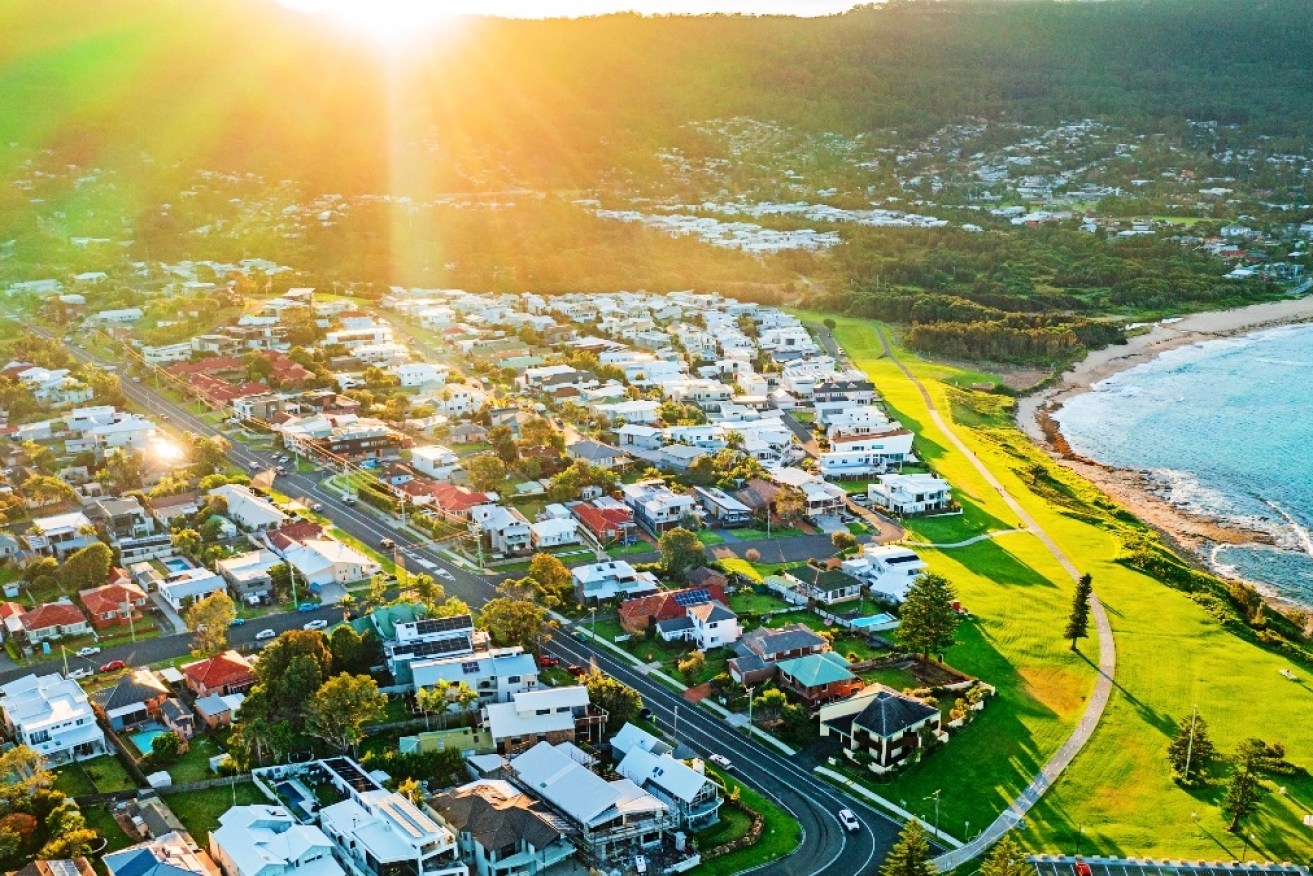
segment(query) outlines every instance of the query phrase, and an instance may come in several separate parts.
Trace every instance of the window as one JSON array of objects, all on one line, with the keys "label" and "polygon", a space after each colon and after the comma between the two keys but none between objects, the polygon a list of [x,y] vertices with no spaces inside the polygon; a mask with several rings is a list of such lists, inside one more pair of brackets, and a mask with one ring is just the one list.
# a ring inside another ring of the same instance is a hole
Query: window
[{"label": "window", "polygon": [[521,682],[521,676],[517,675],[507,676],[506,682],[509,684],[517,684]]}]

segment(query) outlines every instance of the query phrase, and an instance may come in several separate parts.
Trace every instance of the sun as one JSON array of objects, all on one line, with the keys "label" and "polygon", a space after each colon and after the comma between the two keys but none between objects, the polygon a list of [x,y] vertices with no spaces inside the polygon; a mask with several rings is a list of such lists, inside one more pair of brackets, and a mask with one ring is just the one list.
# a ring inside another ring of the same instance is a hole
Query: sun
[{"label": "sun", "polygon": [[321,14],[352,30],[382,40],[393,41],[415,36],[440,28],[459,16],[450,0],[280,0],[283,5],[313,13]]}]

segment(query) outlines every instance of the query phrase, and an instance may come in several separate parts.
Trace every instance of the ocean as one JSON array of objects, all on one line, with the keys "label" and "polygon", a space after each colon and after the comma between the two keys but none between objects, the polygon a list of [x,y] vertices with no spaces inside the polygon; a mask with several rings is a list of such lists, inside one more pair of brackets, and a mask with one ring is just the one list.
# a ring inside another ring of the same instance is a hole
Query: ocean
[{"label": "ocean", "polygon": [[1233,522],[1271,534],[1277,543],[1215,546],[1209,559],[1218,572],[1247,580],[1286,599],[1313,607],[1313,326],[1303,325],[1267,330],[1243,337],[1203,342],[1166,352],[1152,361],[1117,374],[1066,402],[1055,417],[1074,452],[1116,467],[1144,471],[1161,494],[1176,505],[1223,522]]}]

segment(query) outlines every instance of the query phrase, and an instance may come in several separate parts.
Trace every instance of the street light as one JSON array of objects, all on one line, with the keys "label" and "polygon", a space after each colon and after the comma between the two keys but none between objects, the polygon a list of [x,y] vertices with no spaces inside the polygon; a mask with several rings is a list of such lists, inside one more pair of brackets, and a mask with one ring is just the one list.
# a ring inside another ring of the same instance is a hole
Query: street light
[{"label": "street light", "polygon": [[1085,828],[1082,824],[1079,828],[1076,846],[1075,855],[1078,856],[1080,855],[1082,841],[1085,832]]}]

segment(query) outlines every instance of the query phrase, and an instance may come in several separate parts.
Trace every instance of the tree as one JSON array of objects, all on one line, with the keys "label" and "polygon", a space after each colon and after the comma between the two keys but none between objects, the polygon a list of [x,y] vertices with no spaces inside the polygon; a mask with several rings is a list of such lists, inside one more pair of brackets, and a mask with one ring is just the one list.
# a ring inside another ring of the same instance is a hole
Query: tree
[{"label": "tree", "polygon": [[698,539],[695,533],[682,527],[666,530],[660,537],[658,543],[663,568],[668,576],[682,580],[691,571],[706,563],[705,547]]},{"label": "tree", "polygon": [[695,650],[677,663],[677,669],[690,685],[694,683],[706,665],[706,658],[703,652]]},{"label": "tree", "polygon": [[855,535],[845,530],[840,530],[833,533],[831,537],[832,545],[839,551],[847,551],[857,546],[857,539]]},{"label": "tree", "polygon": [[319,631],[293,630],[283,633],[263,649],[255,667],[257,683],[248,694],[241,711],[243,718],[258,715],[273,723],[283,720],[289,721],[294,729],[300,729],[306,704],[332,670],[332,655],[325,636]]},{"label": "tree", "polygon": [[280,599],[290,598],[291,590],[291,570],[288,564],[284,562],[280,562],[269,567],[267,573],[271,582],[271,586],[276,597]]},{"label": "tree", "polygon": [[185,528],[172,534],[172,546],[179,552],[187,556],[195,557],[200,551],[203,541],[199,533],[195,529]]},{"label": "tree", "polygon": [[144,482],[144,472],[140,457],[134,452],[130,452],[120,448],[114,448],[107,453],[102,467],[95,477],[96,481],[106,487],[111,493],[120,494],[129,490],[140,489]]},{"label": "tree", "polygon": [[1168,759],[1178,780],[1184,784],[1190,784],[1192,776],[1197,775],[1207,768],[1216,755],[1216,750],[1208,734],[1208,726],[1205,720],[1196,714],[1179,722],[1177,733],[1168,747]]},{"label": "tree", "polygon": [[573,596],[573,580],[570,571],[560,559],[549,553],[536,553],[531,560],[527,574],[536,584],[536,588],[541,599],[548,607],[557,607],[571,600]]},{"label": "tree", "polygon": [[72,501],[74,497],[73,488],[60,479],[44,475],[36,475],[24,481],[20,488],[23,495],[29,502],[39,507],[59,503]]},{"label": "tree", "polygon": [[474,706],[478,704],[480,697],[479,692],[462,681],[457,683],[455,690],[451,697],[461,712],[465,714],[470,715]]},{"label": "tree", "polygon": [[913,819],[907,822],[883,863],[880,870],[880,876],[934,876],[936,869],[930,858],[929,835],[917,820]]},{"label": "tree", "polygon": [[367,674],[374,661],[377,642],[376,637],[371,630],[364,637],[347,624],[341,624],[334,628],[329,637],[329,647],[332,657],[332,671],[336,673]]},{"label": "tree", "polygon": [[53,860],[70,859],[87,856],[100,839],[100,835],[93,829],[84,826],[63,833],[47,842],[37,854],[38,858],[44,860]]},{"label": "tree", "polygon": [[1090,609],[1090,598],[1092,594],[1092,577],[1087,573],[1080,576],[1073,598],[1072,606],[1063,637],[1071,641],[1071,650],[1076,650],[1079,639],[1088,637],[1088,628]]},{"label": "tree", "polygon": [[643,700],[638,691],[618,680],[602,673],[595,668],[584,677],[583,682],[588,692],[590,703],[608,712],[606,732],[610,735],[618,732],[624,725],[637,716],[643,705]]},{"label": "tree", "polygon": [[166,767],[176,763],[181,757],[183,743],[181,737],[175,732],[170,731],[156,736],[151,742],[150,760],[153,767]]},{"label": "tree", "polygon": [[489,429],[487,436],[495,454],[504,464],[509,465],[514,463],[518,457],[519,453],[513,433],[509,426],[504,424],[500,424]]},{"label": "tree", "polygon": [[478,626],[488,631],[494,644],[505,647],[517,645],[528,649],[541,632],[547,615],[545,608],[530,601],[502,596],[494,599],[484,605],[478,615]]},{"label": "tree", "polygon": [[410,581],[409,588],[413,590],[419,602],[431,613],[446,600],[445,588],[430,575],[422,573],[413,577]]},{"label": "tree", "polygon": [[753,703],[753,710],[755,718],[763,724],[771,724],[780,719],[788,702],[786,695],[780,690],[776,688],[770,688],[763,691],[755,699]]},{"label": "tree", "polygon": [[423,800],[423,790],[418,780],[413,778],[409,778],[398,783],[396,790],[398,794],[404,797],[410,802],[415,805],[421,804]]},{"label": "tree", "polygon": [[950,583],[941,576],[934,574],[923,574],[917,578],[909,588],[900,612],[901,625],[898,632],[903,645],[928,659],[932,652],[939,654],[942,660],[942,652],[955,643],[955,631],[960,619],[953,607],[955,596]]},{"label": "tree", "polygon": [[188,608],[184,615],[188,627],[193,633],[193,654],[199,658],[211,657],[220,653],[228,648],[227,637],[228,630],[236,616],[236,608],[231,598],[223,591],[216,591]]},{"label": "tree", "polygon": [[980,869],[980,876],[1033,876],[1035,868],[1028,860],[1027,855],[1014,840],[1011,833],[1007,833],[992,849]]},{"label": "tree", "polygon": [[822,324],[831,334],[835,329],[837,325],[836,321],[833,318],[827,317],[823,319]]},{"label": "tree", "polygon": [[471,485],[474,489],[483,492],[494,490],[506,476],[506,466],[499,457],[493,455],[483,454],[466,460],[464,466]]},{"label": "tree", "polygon": [[306,711],[306,731],[343,752],[358,743],[363,736],[363,724],[382,718],[386,712],[387,696],[379,691],[376,683],[371,677],[341,673],[324,682],[309,701]]},{"label": "tree", "polygon": [[[204,477],[213,474],[224,466],[226,458],[231,446],[227,440],[220,436],[209,437],[203,436],[194,436],[192,446],[193,468],[197,477]],[[261,361],[266,361],[262,356]]]},{"label": "tree", "polygon": [[43,789],[48,789],[54,784],[55,776],[46,768],[44,759],[35,751],[25,745],[18,745],[0,754],[0,798],[8,805],[12,805],[15,801],[28,798]]},{"label": "tree", "polygon": [[58,460],[54,452],[49,448],[30,439],[22,441],[20,446],[30,465],[45,475],[52,475],[56,473]]},{"label": "tree", "polygon": [[67,590],[80,590],[100,586],[106,583],[113,558],[113,551],[102,542],[95,542],[80,549],[69,556],[60,568],[59,573],[61,587]]},{"label": "tree", "polygon": [[801,490],[795,487],[782,487],[774,499],[774,509],[776,514],[782,521],[793,522],[802,517],[806,510],[806,499]]},{"label": "tree", "polygon": [[1265,756],[1267,746],[1260,740],[1251,738],[1243,741],[1238,745],[1235,758],[1236,768],[1229,780],[1225,798],[1222,805],[1223,811],[1232,818],[1226,830],[1233,832],[1237,830],[1242,820],[1255,813],[1262,791],[1258,770]]},{"label": "tree", "polygon": [[417,689],[415,697],[417,706],[424,715],[426,730],[429,728],[428,719],[429,714],[435,712],[444,715],[444,727],[445,725],[445,712],[449,704],[448,694],[451,683],[446,679],[438,678],[432,686]]}]

